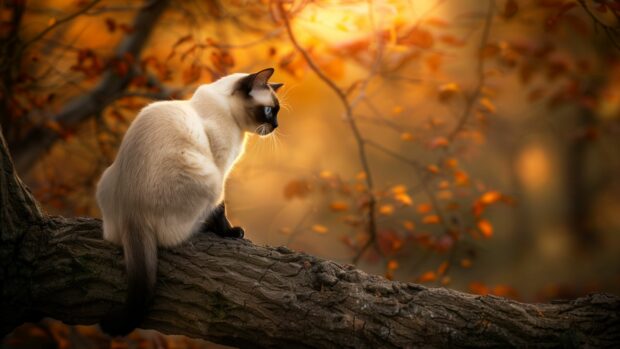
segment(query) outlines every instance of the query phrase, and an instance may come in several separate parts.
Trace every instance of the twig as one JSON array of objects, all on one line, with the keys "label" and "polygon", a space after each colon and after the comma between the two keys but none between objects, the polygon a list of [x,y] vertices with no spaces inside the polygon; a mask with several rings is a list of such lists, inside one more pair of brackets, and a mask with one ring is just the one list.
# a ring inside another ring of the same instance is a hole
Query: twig
[{"label": "twig", "polygon": [[[617,29],[611,26],[606,24],[599,19],[591,10],[586,3],[585,0],[578,0],[578,2],[591,18],[596,26],[600,26],[605,32],[608,38],[616,49],[620,50],[619,33]],[[617,18],[618,14],[612,10],[612,11]]]},{"label": "twig", "polygon": [[85,13],[92,8],[102,0],[94,0],[88,4],[84,7],[77,11],[57,21],[23,44],[20,50],[25,50],[28,46],[42,38],[50,32],[59,26],[74,19],[75,18]]},{"label": "twig", "polygon": [[484,57],[482,57],[482,53],[487,44],[490,32],[490,29],[493,17],[493,12],[495,4],[495,0],[489,0],[488,5],[488,9],[480,41],[477,52],[478,58],[476,70],[477,81],[472,94],[466,97],[465,106],[462,114],[455,128],[448,134],[447,139],[451,143],[462,130],[471,116],[471,111],[480,94],[485,81],[484,70]]},{"label": "twig", "polygon": [[301,46],[292,30],[288,13],[285,10],[282,1],[277,1],[277,8],[281,16],[291,43],[302,56],[312,71],[336,94],[345,110],[345,117],[354,135],[358,150],[360,163],[365,173],[365,177],[368,194],[368,226],[369,240],[362,248],[354,258],[353,263],[357,263],[363,254],[376,240],[377,231],[376,220],[376,202],[373,179],[366,152],[364,140],[359,129],[355,119],[354,119],[352,107],[344,91],[335,84],[316,64],[308,52]]}]

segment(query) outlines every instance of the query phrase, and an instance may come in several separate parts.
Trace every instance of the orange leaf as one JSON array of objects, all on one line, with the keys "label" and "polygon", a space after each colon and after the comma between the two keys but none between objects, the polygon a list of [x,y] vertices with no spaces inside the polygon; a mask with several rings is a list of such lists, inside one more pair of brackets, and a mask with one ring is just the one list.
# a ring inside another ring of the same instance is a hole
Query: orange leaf
[{"label": "orange leaf", "polygon": [[379,213],[383,215],[392,215],[394,212],[394,206],[389,204],[384,204],[386,205],[381,205],[379,209]]},{"label": "orange leaf", "polygon": [[312,231],[319,234],[325,234],[328,232],[328,228],[325,226],[320,224],[316,224],[312,226]]},{"label": "orange leaf", "polygon": [[418,213],[423,214],[428,213],[432,211],[432,207],[429,203],[418,204],[417,209]]},{"label": "orange leaf", "polygon": [[438,268],[438,269],[437,273],[440,275],[443,275],[446,271],[449,265],[450,264],[446,261],[443,261]]},{"label": "orange leaf", "polygon": [[463,171],[457,171],[454,173],[455,181],[456,185],[461,186],[466,186],[470,183],[469,178],[469,176]]},{"label": "orange leaf", "polygon": [[479,198],[480,202],[486,205],[488,205],[494,203],[498,201],[502,198],[502,194],[497,191],[489,191],[485,193]]},{"label": "orange leaf", "polygon": [[348,205],[346,202],[340,201],[335,201],[330,204],[330,209],[335,212],[342,212],[348,210]]},{"label": "orange leaf", "polygon": [[469,286],[470,292],[476,294],[481,295],[485,295],[489,293],[489,290],[487,286],[479,282],[471,282]]},{"label": "orange leaf", "polygon": [[438,174],[440,172],[439,168],[435,165],[428,165],[427,168],[428,171],[434,174]]},{"label": "orange leaf", "polygon": [[493,235],[493,227],[489,221],[485,219],[481,219],[477,224],[478,228],[483,235],[484,237],[489,238]]},{"label": "orange leaf", "polygon": [[460,92],[460,88],[458,84],[454,83],[449,83],[439,86],[438,93],[439,100],[444,103],[445,103],[451,100],[454,96]]},{"label": "orange leaf", "polygon": [[395,195],[395,200],[399,202],[405,206],[411,206],[413,203],[413,201],[411,197],[406,193],[400,193]]},{"label": "orange leaf", "polygon": [[394,261],[393,259],[388,262],[387,267],[388,270],[394,270],[398,269],[399,265],[399,264],[395,259]]},{"label": "orange leaf", "polygon": [[496,112],[496,108],[494,104],[492,103],[490,99],[486,98],[482,98],[480,101],[481,106],[482,104],[483,109],[490,113],[494,113]]},{"label": "orange leaf", "polygon": [[404,228],[409,231],[413,231],[415,228],[415,223],[413,221],[407,220],[402,223]]},{"label": "orange leaf", "polygon": [[427,271],[418,278],[418,282],[430,282],[436,280],[437,277],[435,272],[433,271]]},{"label": "orange leaf", "polygon": [[440,219],[438,215],[428,215],[423,218],[423,223],[428,224],[436,224],[440,222]]},{"label": "orange leaf", "polygon": [[413,135],[409,132],[403,132],[402,134],[401,132],[400,139],[403,141],[413,141],[414,139]]},{"label": "orange leaf", "polygon": [[407,189],[407,187],[403,185],[397,185],[389,189],[393,192],[392,193],[396,195],[397,194],[406,193]]},{"label": "orange leaf", "polygon": [[448,147],[449,145],[449,140],[444,137],[437,137],[431,141],[429,145],[431,149],[444,148]]}]

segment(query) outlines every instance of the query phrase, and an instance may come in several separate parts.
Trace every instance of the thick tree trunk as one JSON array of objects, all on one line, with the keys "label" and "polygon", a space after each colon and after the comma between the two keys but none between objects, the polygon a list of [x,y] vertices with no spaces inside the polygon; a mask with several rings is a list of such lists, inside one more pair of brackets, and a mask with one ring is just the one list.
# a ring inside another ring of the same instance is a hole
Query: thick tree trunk
[{"label": "thick tree trunk", "polygon": [[[378,276],[368,275],[352,267],[320,259],[282,247],[274,248],[257,246],[246,240],[232,240],[202,233],[180,247],[160,251],[158,281],[154,303],[143,327],[171,334],[180,334],[243,347],[350,347],[354,348],[397,347],[489,347],[493,346],[590,347],[616,346],[620,344],[620,298],[610,295],[598,294],[575,300],[544,304],[525,304],[493,296],[476,296],[441,288],[433,289],[409,283],[390,281]],[[3,138],[0,136],[0,190],[2,206],[0,210],[0,333],[4,336],[21,323],[47,316],[72,324],[94,324],[105,313],[122,302],[126,287],[121,248],[101,240],[101,221],[89,218],[68,219],[42,216],[35,202],[16,175]]]}]

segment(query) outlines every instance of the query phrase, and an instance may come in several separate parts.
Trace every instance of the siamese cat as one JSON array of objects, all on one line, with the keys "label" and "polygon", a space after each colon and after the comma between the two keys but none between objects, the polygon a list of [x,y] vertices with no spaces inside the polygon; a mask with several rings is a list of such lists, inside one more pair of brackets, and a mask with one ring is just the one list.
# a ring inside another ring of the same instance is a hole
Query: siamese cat
[{"label": "siamese cat", "polygon": [[270,67],[253,74],[236,73],[199,87],[188,101],[157,101],[142,109],[127,131],[115,160],[104,172],[97,186],[97,201],[103,215],[103,235],[105,239],[123,246],[128,279],[128,293],[124,307],[109,313],[100,322],[102,330],[111,335],[125,335],[140,325],[152,297],[156,281],[157,265],[157,246],[169,247],[181,244],[197,232],[213,232],[223,237],[244,238],[243,228],[231,226],[226,217],[223,196],[226,177],[244,149],[244,134],[250,132],[265,136],[278,127],[277,117],[280,106],[275,93],[283,84],[267,82],[275,70]]}]

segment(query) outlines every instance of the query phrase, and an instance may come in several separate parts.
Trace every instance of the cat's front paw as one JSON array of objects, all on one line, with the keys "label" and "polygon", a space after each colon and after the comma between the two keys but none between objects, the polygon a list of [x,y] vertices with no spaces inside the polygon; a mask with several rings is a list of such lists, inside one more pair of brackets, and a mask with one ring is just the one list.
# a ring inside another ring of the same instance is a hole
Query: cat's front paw
[{"label": "cat's front paw", "polygon": [[232,227],[226,230],[217,232],[217,236],[218,235],[222,237],[237,238],[239,239],[244,237],[244,229],[240,227]]}]

